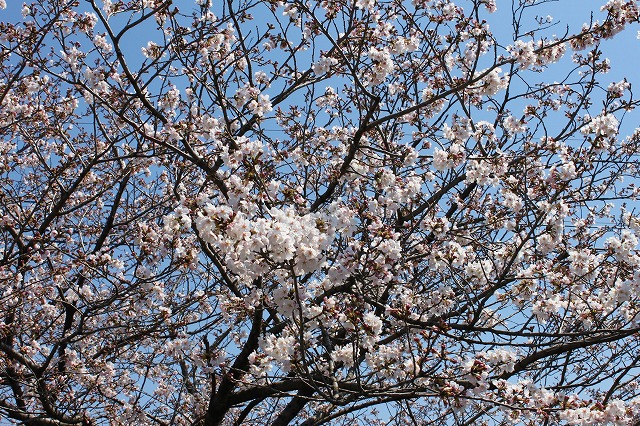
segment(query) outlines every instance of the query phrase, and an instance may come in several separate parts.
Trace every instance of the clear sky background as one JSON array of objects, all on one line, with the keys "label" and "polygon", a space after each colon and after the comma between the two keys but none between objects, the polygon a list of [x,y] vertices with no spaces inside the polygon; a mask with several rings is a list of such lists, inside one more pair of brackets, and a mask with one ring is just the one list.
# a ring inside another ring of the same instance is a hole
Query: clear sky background
[{"label": "clear sky background", "polygon": [[[589,22],[591,18],[591,12],[595,10],[594,19],[601,19],[604,15],[598,10],[608,0],[546,0],[545,4],[535,6],[531,10],[536,12],[530,15],[551,16],[553,26],[551,32],[558,34],[563,34],[568,25],[571,32],[577,31],[582,23]],[[627,75],[637,77],[640,64],[640,42],[637,38],[637,32],[640,31],[640,25],[635,28],[630,28],[623,34],[617,35],[615,39],[604,43],[603,49],[612,61],[612,75],[621,76],[625,71]],[[505,24],[505,29],[510,28],[512,0],[496,0],[498,10],[490,20],[491,26],[498,34],[502,34],[502,24]],[[7,6],[6,10],[0,10],[0,21],[18,22],[22,21],[21,10],[24,2],[19,0],[6,0]],[[195,0],[174,0],[173,4],[179,8],[189,9],[194,6]],[[464,0],[453,1],[458,5],[463,7],[468,6],[468,1]],[[86,0],[80,0],[82,4]]]},{"label": "clear sky background", "polygon": [[[532,8],[529,17],[541,16],[542,17],[551,16],[553,25],[547,30],[547,34],[555,34],[562,35],[569,27],[569,32],[576,33],[582,24],[591,20],[602,20],[604,14],[598,10],[608,0],[543,0],[543,3]],[[612,81],[618,81],[625,76],[632,83],[636,82],[640,91],[640,41],[637,37],[640,26],[636,25],[631,27],[611,40],[606,41],[601,47],[606,56],[611,60],[612,69],[610,75]],[[498,10],[495,14],[487,16],[492,29],[500,40],[505,41],[512,29],[511,20],[512,0],[496,0]],[[0,21],[17,22],[22,21],[21,10],[24,2],[19,0],[6,0],[7,6],[6,10],[0,10]],[[177,7],[187,10],[194,6],[195,0],[174,0],[173,4]],[[465,0],[453,1],[458,5],[464,7],[470,4]],[[132,54],[139,55],[140,51],[137,46]],[[535,28],[533,21],[529,18],[530,28]],[[141,46],[146,45],[146,40],[140,40]],[[81,6],[85,6],[85,0],[80,0]]]},{"label": "clear sky background", "polygon": [[[553,25],[549,30],[552,34],[562,35],[569,27],[569,32],[574,33],[578,31],[583,23],[591,22],[593,12],[593,20],[602,20],[604,13],[599,11],[600,7],[605,4],[608,0],[550,0],[544,4],[532,8],[533,16],[538,15],[542,17],[551,16]],[[609,75],[612,81],[618,81],[626,76],[631,83],[635,81],[640,91],[640,41],[637,37],[640,26],[634,25],[627,28],[624,32],[619,34],[613,39],[605,41],[601,46],[604,53],[611,61],[612,70]],[[501,19],[494,22],[508,22],[511,18],[511,0],[496,0],[498,7],[498,14]],[[497,32],[499,30],[494,23],[493,27]]]},{"label": "clear sky background", "polygon": [[[554,34],[563,35],[569,29],[570,34],[578,31],[582,24],[591,20],[602,20],[605,14],[598,10],[608,0],[542,0],[541,4],[531,8],[528,18],[552,16],[552,25],[546,30],[546,34]],[[640,25],[634,25],[611,40],[606,41],[601,46],[604,53],[611,61],[612,68],[605,85],[611,82],[618,81],[625,77],[638,89],[640,97],[640,42],[637,37]],[[506,44],[512,33],[512,0],[496,0],[498,10],[494,15],[486,15],[492,30],[500,41]],[[6,10],[0,10],[0,21],[17,22],[22,21],[21,9],[24,3],[19,0],[6,0],[7,6]],[[140,47],[145,46],[148,40],[143,37],[131,44],[140,44],[131,46],[129,54],[141,58]],[[173,5],[186,11],[194,6],[195,0],[174,0]],[[541,78],[545,80],[553,79],[553,71],[542,73]],[[465,0],[455,1],[457,5],[468,8],[469,2]],[[537,28],[532,19],[525,19],[531,29]],[[81,7],[87,7],[86,0],[80,0]],[[638,123],[632,127],[640,126],[640,119]],[[565,61],[562,65],[571,65]]]}]

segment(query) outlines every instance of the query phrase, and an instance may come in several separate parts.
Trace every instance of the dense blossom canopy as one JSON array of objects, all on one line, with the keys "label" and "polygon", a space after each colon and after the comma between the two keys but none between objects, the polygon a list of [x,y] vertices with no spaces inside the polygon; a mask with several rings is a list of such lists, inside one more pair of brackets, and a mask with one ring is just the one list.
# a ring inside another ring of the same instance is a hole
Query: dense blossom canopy
[{"label": "dense blossom canopy", "polygon": [[603,0],[584,25],[549,16],[548,0],[321,0],[196,0],[45,0],[21,6],[0,2],[0,66],[0,421],[36,425],[308,425],[332,424],[453,425],[508,424],[628,425],[640,419],[640,255],[637,251],[640,131],[630,126],[636,105],[630,81],[612,79],[600,44],[639,23],[637,1]]}]

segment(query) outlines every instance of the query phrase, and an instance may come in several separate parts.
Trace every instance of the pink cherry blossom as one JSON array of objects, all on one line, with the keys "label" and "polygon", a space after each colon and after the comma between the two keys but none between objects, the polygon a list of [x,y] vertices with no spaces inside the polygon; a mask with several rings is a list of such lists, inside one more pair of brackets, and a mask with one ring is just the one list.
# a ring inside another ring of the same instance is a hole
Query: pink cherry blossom
[{"label": "pink cherry blossom", "polygon": [[216,2],[49,0],[14,6],[0,0],[0,73],[0,423],[51,425],[147,425],[494,424],[627,425],[639,420],[638,334],[640,330],[639,173],[640,133],[634,75],[620,76],[621,64],[607,54],[640,19],[636,1],[617,0],[584,5],[588,22],[578,23],[559,8],[549,17],[548,2],[523,0],[499,10],[494,0],[363,0]]}]

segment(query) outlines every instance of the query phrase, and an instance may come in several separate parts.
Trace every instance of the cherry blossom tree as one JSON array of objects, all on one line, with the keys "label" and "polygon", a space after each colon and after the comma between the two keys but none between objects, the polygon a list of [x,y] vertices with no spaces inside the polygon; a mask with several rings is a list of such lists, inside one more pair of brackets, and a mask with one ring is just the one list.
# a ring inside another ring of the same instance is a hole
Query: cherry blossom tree
[{"label": "cherry blossom tree", "polygon": [[640,135],[630,119],[637,104],[630,81],[612,79],[601,45],[640,20],[636,1],[602,0],[581,28],[547,16],[550,1],[438,0],[198,0],[194,3],[168,0],[45,0],[22,6],[22,20],[0,12],[0,422],[33,425],[331,425],[634,424],[640,416],[640,254],[636,250],[640,226],[637,209]]}]

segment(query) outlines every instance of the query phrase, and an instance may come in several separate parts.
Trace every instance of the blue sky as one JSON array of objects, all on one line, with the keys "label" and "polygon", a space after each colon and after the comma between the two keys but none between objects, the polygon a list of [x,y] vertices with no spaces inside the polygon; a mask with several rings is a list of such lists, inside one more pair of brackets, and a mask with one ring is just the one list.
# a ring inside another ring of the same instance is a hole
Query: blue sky
[{"label": "blue sky", "polygon": [[[551,25],[545,32],[549,35],[554,34],[563,35],[568,28],[571,33],[578,31],[583,23],[604,18],[604,14],[598,10],[607,0],[543,0],[541,4],[534,6],[528,15],[526,21],[533,24],[533,17],[538,16],[542,18],[552,17]],[[635,86],[640,87],[640,77],[638,71],[640,67],[640,41],[637,37],[640,26],[636,25],[601,45],[604,55],[610,59],[612,68],[608,76],[611,82],[620,80],[625,77]],[[495,14],[486,16],[492,29],[499,40],[506,41],[512,32],[511,17],[512,0],[496,0],[498,9]],[[24,2],[17,0],[6,0],[8,7],[4,10],[0,10],[0,21],[17,22],[22,21],[21,9]],[[147,40],[143,37],[139,40],[132,40],[130,55],[140,56],[140,47],[146,45]],[[195,2],[191,0],[175,0],[174,5],[187,9],[193,7]],[[468,2],[460,0],[455,2],[462,7],[468,6]],[[545,73],[543,79],[549,79],[549,73]],[[530,25],[530,29],[534,29],[536,25]],[[83,8],[89,5],[81,4]],[[99,5],[103,2],[98,0]]]}]

